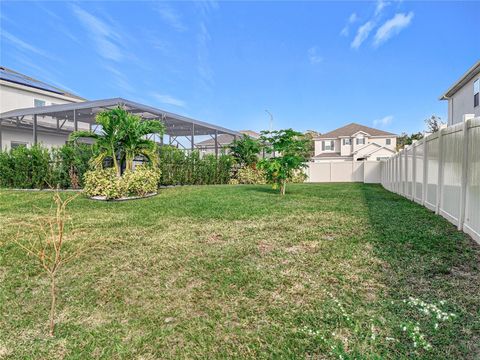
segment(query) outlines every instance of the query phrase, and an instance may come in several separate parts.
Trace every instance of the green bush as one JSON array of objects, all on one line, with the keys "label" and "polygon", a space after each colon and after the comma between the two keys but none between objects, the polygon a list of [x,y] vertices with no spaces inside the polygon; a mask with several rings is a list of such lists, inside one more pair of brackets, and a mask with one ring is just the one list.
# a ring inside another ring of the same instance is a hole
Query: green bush
[{"label": "green bush", "polygon": [[[36,145],[32,148],[20,147],[7,152],[0,151],[0,186],[12,188],[44,188],[48,187],[71,188],[84,188],[85,174],[90,168],[90,160],[94,155],[95,150],[92,146],[84,144],[69,144],[49,150]],[[159,152],[159,164],[160,176],[158,184],[165,185],[194,185],[217,184],[228,184],[232,176],[233,158],[229,155],[222,154],[217,158],[213,155],[206,155],[202,157],[198,151],[191,153],[169,146],[163,146]]]},{"label": "green bush", "polygon": [[48,150],[39,146],[34,146],[30,148],[21,146],[6,152],[1,152],[0,159],[0,184],[2,187],[23,188],[44,188],[52,186],[53,178],[50,164],[51,160],[50,154]]},{"label": "green bush", "polygon": [[127,170],[121,177],[117,176],[114,168],[101,169],[88,171],[84,174],[84,193],[88,196],[103,196],[109,199],[116,199],[124,197],[139,196],[144,196],[157,191],[160,174],[159,170],[142,166],[138,166],[134,171]]},{"label": "green bush", "polygon": [[299,170],[297,171],[296,171],[288,181],[292,183],[304,183],[307,178],[307,176],[303,171]]},{"label": "green bush", "polygon": [[151,168],[144,166],[137,166],[133,172],[128,170],[122,175],[121,185],[123,194],[127,196],[145,196],[149,194],[154,193],[158,190],[158,185],[160,178],[161,174],[160,170]]},{"label": "green bush", "polygon": [[7,152],[0,151],[0,186],[4,187],[29,189],[34,188],[38,189],[49,188],[79,188],[83,186],[83,174],[89,169],[89,161],[93,153],[91,146],[84,144],[72,145],[68,144],[58,148],[49,149],[36,145],[29,148],[23,146],[12,149]]},{"label": "green bush", "polygon": [[227,184],[231,177],[233,162],[233,158],[228,155],[219,155],[218,159],[213,155],[206,155],[202,157],[198,151],[189,153],[171,146],[163,146],[159,152],[159,167],[161,171],[160,185],[196,185],[219,184]]},{"label": "green bush", "polygon": [[54,163],[53,173],[55,180],[55,185],[61,188],[71,188],[75,189],[83,187],[83,176],[85,172],[89,170],[90,167],[89,162],[92,157],[94,152],[92,146],[87,144],[69,144],[52,150],[52,156]]},{"label": "green bush", "polygon": [[264,171],[259,169],[255,169],[249,166],[241,168],[236,172],[236,177],[230,180],[230,184],[266,184],[266,180]]},{"label": "green bush", "polygon": [[88,171],[84,174],[84,193],[88,196],[104,196],[108,199],[113,199],[122,197],[122,190],[120,184],[120,178],[116,176],[116,172],[114,168],[108,168],[106,169],[100,169]]}]

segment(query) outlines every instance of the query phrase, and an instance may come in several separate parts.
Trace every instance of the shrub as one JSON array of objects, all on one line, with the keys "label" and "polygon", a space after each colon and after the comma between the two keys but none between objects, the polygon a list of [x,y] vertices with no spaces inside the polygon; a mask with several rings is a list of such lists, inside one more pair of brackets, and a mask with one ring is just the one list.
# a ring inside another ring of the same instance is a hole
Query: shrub
[{"label": "shrub", "polygon": [[265,172],[259,169],[255,169],[249,166],[241,168],[237,171],[236,177],[230,181],[230,184],[266,184]]},{"label": "shrub", "polygon": [[202,157],[198,151],[189,153],[171,146],[162,146],[159,152],[160,157],[159,166],[161,172],[160,185],[195,185],[218,184],[226,184],[230,181],[233,162],[233,157],[224,154],[219,155],[218,159],[213,155],[206,155]]},{"label": "shrub", "polygon": [[303,171],[299,170],[297,171],[296,171],[288,181],[292,183],[304,183],[307,178],[307,176]]},{"label": "shrub", "polygon": [[144,196],[148,194],[156,192],[158,188],[158,183],[160,176],[160,170],[142,166],[138,166],[135,171],[127,170],[122,177],[118,177],[114,168],[99,169],[87,171],[84,176],[84,193],[88,196],[103,196],[107,199],[115,199],[132,196]]},{"label": "shrub", "polygon": [[113,199],[122,197],[122,190],[120,184],[121,178],[116,176],[116,172],[114,168],[109,168],[105,169],[100,169],[88,171],[84,174],[84,193],[88,196],[104,196],[108,199]]},{"label": "shrub", "polygon": [[152,193],[156,192],[158,188],[158,184],[160,179],[161,174],[160,170],[151,168],[144,166],[137,166],[134,171],[127,170],[122,177],[121,181],[122,193],[127,196],[145,196]]},{"label": "shrub", "polygon": [[49,187],[72,188],[80,188],[83,184],[83,174],[89,169],[89,161],[93,152],[91,146],[84,144],[77,145],[65,145],[59,148],[48,149],[37,145],[30,148],[24,147],[18,147],[6,152],[0,151],[0,187],[23,188],[38,188],[40,189]]},{"label": "shrub", "polygon": [[10,150],[9,152],[2,152],[0,158],[0,185],[4,187],[23,188],[44,188],[52,185],[52,175],[50,163],[51,159],[50,154],[48,150],[39,146],[34,146],[30,148],[22,146]]},{"label": "shrub", "polygon": [[54,162],[54,167],[53,172],[55,180],[55,185],[61,188],[72,188],[74,189],[83,187],[83,176],[85,172],[89,170],[90,167],[89,162],[93,155],[93,146],[86,144],[68,144],[52,150],[52,155]]}]

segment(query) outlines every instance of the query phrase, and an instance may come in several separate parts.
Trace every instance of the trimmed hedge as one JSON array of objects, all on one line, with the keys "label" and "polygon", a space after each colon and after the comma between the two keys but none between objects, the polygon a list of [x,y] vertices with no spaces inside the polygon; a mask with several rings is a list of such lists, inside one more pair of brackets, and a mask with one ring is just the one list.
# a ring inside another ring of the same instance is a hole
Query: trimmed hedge
[{"label": "trimmed hedge", "polygon": [[164,146],[159,150],[160,158],[159,166],[161,171],[160,185],[196,185],[219,184],[228,184],[231,177],[232,169],[234,163],[233,158],[229,155],[219,154],[218,161],[214,155],[206,155],[201,158],[198,151],[187,153],[181,150],[171,146]]},{"label": "trimmed hedge", "polygon": [[34,188],[39,189],[60,187],[61,188],[78,188],[83,186],[83,175],[88,169],[88,164],[89,160],[92,155],[92,150],[90,146],[83,144],[77,145],[65,145],[62,147],[50,150],[37,145],[29,148],[23,146],[12,149],[7,152],[0,152],[0,187],[17,188],[27,189]]},{"label": "trimmed hedge", "polygon": [[[19,147],[6,152],[0,151],[0,187],[29,189],[60,188],[64,189],[71,188],[84,188],[84,174],[90,169],[89,161],[93,154],[92,146],[84,144],[68,144],[59,148],[47,149],[38,145],[30,148]],[[232,174],[232,169],[234,162],[232,157],[228,155],[220,155],[217,161],[214,155],[208,155],[201,157],[198,151],[189,154],[174,147],[165,146],[159,149],[160,161],[159,165],[160,175],[159,185],[194,185],[217,184],[228,184]]]}]

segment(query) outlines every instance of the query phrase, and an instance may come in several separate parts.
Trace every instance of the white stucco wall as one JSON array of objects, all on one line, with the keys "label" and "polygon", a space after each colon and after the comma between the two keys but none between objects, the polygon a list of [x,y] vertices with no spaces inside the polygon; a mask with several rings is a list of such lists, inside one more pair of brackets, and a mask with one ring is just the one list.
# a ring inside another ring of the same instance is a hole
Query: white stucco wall
[{"label": "white stucco wall", "polygon": [[480,78],[480,74],[479,74],[471,80],[464,86],[453,95],[448,101],[448,124],[449,126],[463,121],[463,114],[473,114],[478,118],[480,115],[480,105],[474,108],[474,96],[473,87],[474,81]]}]

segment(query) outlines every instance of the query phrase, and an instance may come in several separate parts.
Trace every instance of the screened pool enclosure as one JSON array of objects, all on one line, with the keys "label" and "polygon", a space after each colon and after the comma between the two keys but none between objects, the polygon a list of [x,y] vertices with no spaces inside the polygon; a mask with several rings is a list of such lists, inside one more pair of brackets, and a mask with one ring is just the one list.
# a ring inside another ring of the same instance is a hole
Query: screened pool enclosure
[{"label": "screened pool enclosure", "polygon": [[38,144],[40,135],[63,135],[67,138],[69,133],[76,130],[87,130],[98,131],[98,126],[95,121],[96,113],[119,106],[130,112],[139,116],[146,121],[161,121],[165,126],[165,135],[161,137],[151,137],[161,145],[168,144],[190,151],[196,149],[196,143],[208,139],[214,139],[215,155],[218,156],[220,148],[218,138],[219,134],[227,134],[236,138],[242,135],[236,131],[183,116],[121,98],[114,98],[101,100],[19,109],[6,112],[0,114],[0,149],[3,148],[1,141],[3,131],[16,130],[31,131],[31,144]]}]

